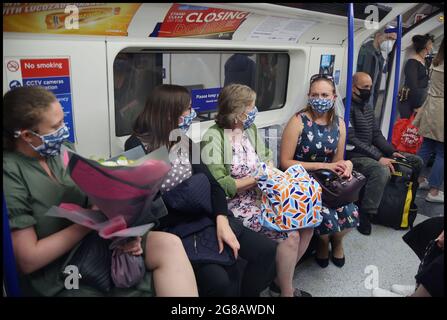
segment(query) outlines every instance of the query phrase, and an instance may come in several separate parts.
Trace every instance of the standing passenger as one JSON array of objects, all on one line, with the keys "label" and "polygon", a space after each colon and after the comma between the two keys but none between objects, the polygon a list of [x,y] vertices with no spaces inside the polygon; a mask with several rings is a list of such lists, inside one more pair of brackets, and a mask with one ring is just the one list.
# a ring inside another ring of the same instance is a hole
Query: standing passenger
[{"label": "standing passenger", "polygon": [[428,92],[428,96],[417,115],[414,121],[414,125],[419,128],[419,134],[424,137],[423,143],[418,153],[426,164],[429,159],[431,154],[435,152],[436,156],[428,182],[425,177],[420,177],[419,181],[421,189],[429,189],[429,193],[427,194],[426,201],[444,203],[444,194],[440,189],[444,179],[444,39],[443,39],[436,57],[433,61],[430,86]]},{"label": "standing passenger", "polygon": [[421,107],[425,100],[427,95],[429,77],[426,65],[425,57],[432,51],[433,43],[433,36],[427,34],[425,35],[415,35],[412,39],[414,52],[407,61],[404,68],[405,79],[404,82],[404,87],[409,88],[408,99],[399,103],[399,111],[401,118],[408,118]]},{"label": "standing passenger", "polygon": [[390,52],[393,46],[393,42],[396,38],[396,33],[386,33],[382,31],[379,31],[374,34],[374,39],[371,40],[362,45],[359,51],[356,72],[364,72],[370,75],[372,80],[371,97],[367,102],[371,105],[374,111],[376,105],[379,93],[385,61],[382,52]]}]

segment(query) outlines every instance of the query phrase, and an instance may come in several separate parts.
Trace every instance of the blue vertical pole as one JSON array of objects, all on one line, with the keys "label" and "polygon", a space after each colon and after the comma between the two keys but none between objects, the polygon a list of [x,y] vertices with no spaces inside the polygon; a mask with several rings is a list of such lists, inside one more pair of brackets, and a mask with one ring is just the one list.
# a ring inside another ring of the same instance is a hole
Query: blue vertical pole
[{"label": "blue vertical pole", "polygon": [[400,66],[401,48],[402,26],[402,16],[398,14],[397,19],[397,34],[396,45],[395,58],[396,58],[394,82],[393,95],[391,114],[388,135],[388,141],[390,142],[392,138],[392,134],[395,117],[395,113],[398,96],[398,91],[400,79]]},{"label": "blue vertical pole", "polygon": [[[348,56],[347,71],[346,94],[346,101],[344,118],[346,130],[347,131],[349,126],[350,110],[352,94],[352,87],[353,65],[354,41],[354,20],[353,7],[353,3],[348,3],[348,10],[347,14],[348,20]],[[345,148],[344,152],[346,152],[346,142],[344,148]]]},{"label": "blue vertical pole", "polygon": [[20,291],[19,287],[18,278],[13,250],[12,245],[9,223],[7,215],[7,207],[3,193],[3,257],[4,279],[6,292],[8,297],[16,297],[20,296]]}]

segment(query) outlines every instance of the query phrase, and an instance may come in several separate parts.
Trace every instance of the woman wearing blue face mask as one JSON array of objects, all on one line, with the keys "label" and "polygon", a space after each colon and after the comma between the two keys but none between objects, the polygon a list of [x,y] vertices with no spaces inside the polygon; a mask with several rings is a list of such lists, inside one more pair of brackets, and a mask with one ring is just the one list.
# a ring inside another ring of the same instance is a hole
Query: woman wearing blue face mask
[{"label": "woman wearing blue face mask", "polygon": [[[60,104],[52,93],[40,87],[21,87],[5,93],[3,100],[3,185],[15,258],[21,274],[22,292],[24,296],[137,296],[151,296],[151,273],[147,272],[141,284],[127,289],[114,288],[106,293],[80,279],[78,290],[69,290],[65,287],[62,273],[64,264],[91,229],[72,223],[65,219],[57,219],[45,215],[52,206],[58,206],[62,203],[71,203],[90,208],[89,199],[74,183],[64,169],[59,153],[61,145],[68,137],[68,130],[64,124],[64,113]],[[197,289],[193,272],[179,238],[170,234],[150,231],[143,239],[139,238],[122,247],[122,251],[137,255],[143,255],[147,269],[152,271],[156,293],[163,296],[197,296]]]},{"label": "woman wearing blue face mask", "polygon": [[[162,183],[160,191],[170,214],[160,219],[159,229],[181,233],[197,227],[201,220],[209,218],[215,225],[215,232],[209,236],[217,238],[218,248],[207,257],[206,261],[192,260],[200,296],[259,296],[260,292],[271,282],[274,276],[274,260],[277,244],[242,226],[228,209],[225,193],[208,169],[200,160],[200,149],[185,134],[197,113],[191,108],[190,94],[186,88],[176,85],[162,85],[155,88],[149,96],[144,110],[137,118],[134,127],[134,134],[126,143],[125,150],[141,145],[149,152],[164,146],[169,149],[172,168]],[[184,199],[181,208],[171,205],[172,192]],[[208,202],[211,200],[211,212],[197,208],[196,202]],[[219,254],[224,249],[230,253],[231,261],[218,261]],[[207,184],[207,179],[209,183],[211,194],[204,194],[201,186]],[[251,121],[253,112],[246,117],[245,124]],[[199,201],[195,196],[198,192],[204,197]],[[197,233],[197,239],[207,238],[203,234]],[[193,258],[195,253],[187,252]],[[200,180],[199,175],[206,180]],[[245,262],[246,266],[241,268]]]},{"label": "woman wearing blue face mask", "polygon": [[[352,162],[343,160],[344,146],[346,138],[346,131],[343,119],[336,116],[334,105],[336,93],[332,77],[325,75],[318,74],[311,77],[307,107],[293,116],[288,123],[283,133],[281,144],[281,168],[285,170],[289,167],[299,163],[307,170],[328,169],[333,171],[342,176],[350,177],[353,166]],[[345,261],[342,243],[343,236],[358,224],[358,208],[353,204],[349,204],[343,207],[335,209],[327,208],[323,206],[322,210],[323,222],[315,230],[319,237],[319,243],[316,256],[317,263],[323,268],[327,266],[329,261],[329,241],[332,246],[332,260],[335,265],[342,267]]]},{"label": "woman wearing blue face mask", "polygon": [[202,140],[202,156],[213,175],[225,191],[227,197],[230,198],[228,206],[235,216],[247,227],[279,243],[276,255],[271,261],[276,261],[276,278],[270,286],[270,295],[275,296],[292,296],[297,297],[310,296],[309,293],[293,287],[293,277],[295,266],[305,251],[312,235],[312,229],[288,232],[279,232],[267,229],[261,226],[259,219],[261,214],[260,203],[261,196],[257,189],[257,184],[252,175],[261,161],[272,165],[272,152],[264,145],[263,140],[259,135],[254,121],[258,110],[255,106],[256,94],[250,87],[239,84],[231,84],[223,88],[219,95],[218,102],[218,113],[216,117],[216,124],[212,126],[206,131]]}]

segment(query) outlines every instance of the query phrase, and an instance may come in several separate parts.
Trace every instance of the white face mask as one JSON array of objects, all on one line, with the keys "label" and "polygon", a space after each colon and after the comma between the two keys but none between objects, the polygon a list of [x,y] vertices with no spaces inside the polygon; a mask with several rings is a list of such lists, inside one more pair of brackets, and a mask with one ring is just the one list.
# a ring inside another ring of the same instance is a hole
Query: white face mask
[{"label": "white face mask", "polygon": [[394,44],[394,40],[384,40],[380,45],[380,47],[381,51],[386,53],[386,56],[392,49]]}]

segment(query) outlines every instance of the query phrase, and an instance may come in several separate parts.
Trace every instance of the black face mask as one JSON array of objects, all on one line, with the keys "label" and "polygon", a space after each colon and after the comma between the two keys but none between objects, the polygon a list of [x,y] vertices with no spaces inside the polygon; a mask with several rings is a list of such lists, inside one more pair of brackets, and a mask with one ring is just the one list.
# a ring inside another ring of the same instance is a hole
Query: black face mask
[{"label": "black face mask", "polygon": [[368,102],[371,95],[371,90],[369,89],[363,89],[357,88],[358,91],[359,89],[359,94],[356,95],[361,99],[363,103],[367,103]]}]

